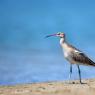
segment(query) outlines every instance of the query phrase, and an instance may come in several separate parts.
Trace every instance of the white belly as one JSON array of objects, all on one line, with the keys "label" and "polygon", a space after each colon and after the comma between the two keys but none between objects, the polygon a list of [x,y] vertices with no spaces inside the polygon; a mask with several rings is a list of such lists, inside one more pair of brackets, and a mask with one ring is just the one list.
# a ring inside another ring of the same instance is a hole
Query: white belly
[{"label": "white belly", "polygon": [[64,56],[69,62],[73,64],[76,63],[73,59],[71,55],[72,50],[73,49],[69,47],[67,43],[63,42],[65,43],[61,43],[61,45],[63,49]]},{"label": "white belly", "polygon": [[64,52],[64,57],[67,58],[68,57],[68,53],[66,52]]},{"label": "white belly", "polygon": [[76,63],[73,59],[68,52],[64,52],[64,56],[69,62],[73,64]]}]

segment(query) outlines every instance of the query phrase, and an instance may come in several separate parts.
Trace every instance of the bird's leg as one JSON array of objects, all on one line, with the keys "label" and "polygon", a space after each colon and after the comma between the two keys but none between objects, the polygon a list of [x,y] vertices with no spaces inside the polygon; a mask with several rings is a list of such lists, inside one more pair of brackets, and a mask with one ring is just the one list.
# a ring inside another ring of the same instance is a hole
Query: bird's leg
[{"label": "bird's leg", "polygon": [[81,73],[79,65],[77,64],[78,69],[79,79],[81,84],[82,84],[81,79]]},{"label": "bird's leg", "polygon": [[70,64],[70,68],[69,77],[69,84],[70,82],[72,71],[72,64]]}]

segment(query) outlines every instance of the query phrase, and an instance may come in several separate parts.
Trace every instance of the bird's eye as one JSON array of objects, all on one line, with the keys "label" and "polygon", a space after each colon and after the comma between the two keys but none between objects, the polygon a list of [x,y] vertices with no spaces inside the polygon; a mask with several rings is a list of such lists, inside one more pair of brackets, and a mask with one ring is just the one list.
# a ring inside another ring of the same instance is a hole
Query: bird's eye
[{"label": "bird's eye", "polygon": [[57,33],[57,35],[60,35],[60,33]]}]

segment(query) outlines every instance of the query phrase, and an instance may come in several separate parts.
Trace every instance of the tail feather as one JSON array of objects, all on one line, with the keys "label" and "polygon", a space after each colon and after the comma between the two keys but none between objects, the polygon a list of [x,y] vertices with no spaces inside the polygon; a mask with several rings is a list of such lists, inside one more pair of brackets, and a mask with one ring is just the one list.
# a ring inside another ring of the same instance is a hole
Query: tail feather
[{"label": "tail feather", "polygon": [[90,59],[88,58],[86,65],[87,64],[91,66],[95,66],[95,62],[94,62]]},{"label": "tail feather", "polygon": [[95,62],[92,62],[88,65],[92,66],[95,66]]}]

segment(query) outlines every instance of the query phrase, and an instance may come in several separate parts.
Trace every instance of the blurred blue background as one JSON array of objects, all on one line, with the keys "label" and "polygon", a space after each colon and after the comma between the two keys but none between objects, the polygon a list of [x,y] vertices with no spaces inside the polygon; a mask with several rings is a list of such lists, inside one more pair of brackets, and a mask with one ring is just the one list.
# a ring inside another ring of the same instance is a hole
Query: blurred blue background
[{"label": "blurred blue background", "polygon": [[[46,35],[55,33],[61,31],[65,32],[67,36],[67,40],[78,48],[83,51],[95,61],[95,1],[93,0],[0,0],[0,84],[3,85],[9,85],[23,83],[45,82],[46,81],[59,81],[66,80],[68,79],[69,69],[69,65],[67,61],[63,58],[63,54],[61,48],[59,44],[59,38],[53,37],[52,37],[48,39],[43,39]],[[82,76],[82,78],[95,78],[95,68],[93,67],[81,66]],[[78,75],[76,66],[73,66],[73,72],[72,79],[78,79]]]}]

